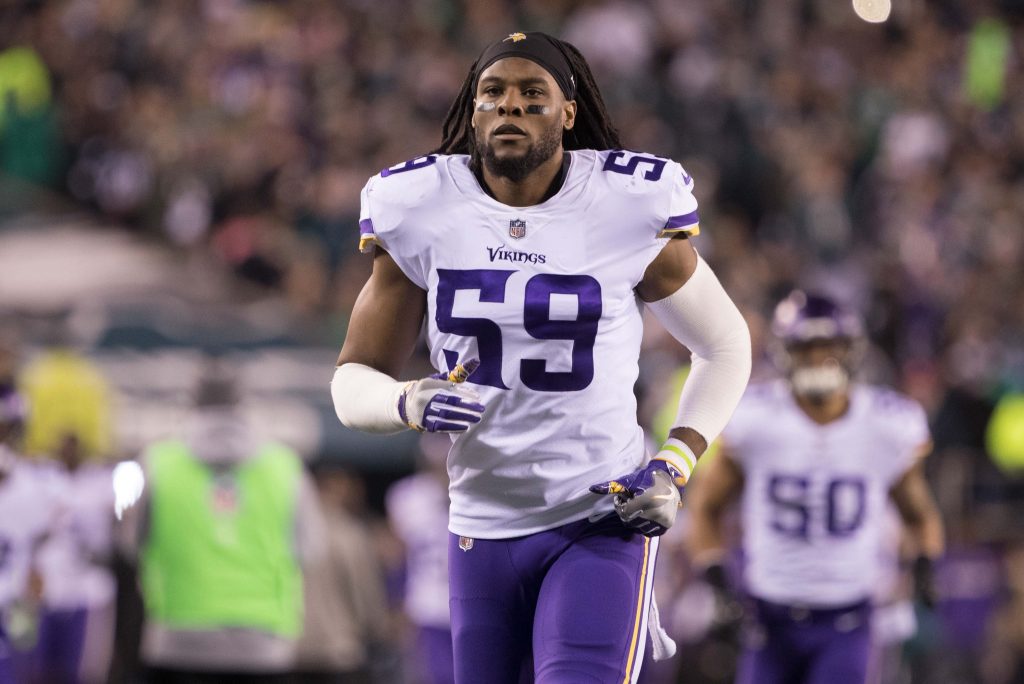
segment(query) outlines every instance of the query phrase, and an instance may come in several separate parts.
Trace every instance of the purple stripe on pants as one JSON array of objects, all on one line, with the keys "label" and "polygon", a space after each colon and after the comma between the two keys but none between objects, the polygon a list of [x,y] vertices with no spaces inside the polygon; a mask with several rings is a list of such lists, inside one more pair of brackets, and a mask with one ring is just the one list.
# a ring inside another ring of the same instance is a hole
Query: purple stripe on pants
[{"label": "purple stripe on pants", "polygon": [[746,643],[738,668],[736,684],[862,684],[866,681],[871,650],[870,616],[871,608],[868,602],[830,609],[810,609],[780,605],[758,600],[754,605],[755,624],[751,625],[746,636]]},{"label": "purple stripe on pants", "polygon": [[538,684],[550,684],[574,681],[619,682],[635,676],[641,664],[646,636],[646,616],[658,542],[624,528],[614,514],[596,522],[580,521],[532,535],[502,540],[472,540],[472,545],[450,534],[449,553],[450,596],[456,683],[517,684],[532,679]]}]

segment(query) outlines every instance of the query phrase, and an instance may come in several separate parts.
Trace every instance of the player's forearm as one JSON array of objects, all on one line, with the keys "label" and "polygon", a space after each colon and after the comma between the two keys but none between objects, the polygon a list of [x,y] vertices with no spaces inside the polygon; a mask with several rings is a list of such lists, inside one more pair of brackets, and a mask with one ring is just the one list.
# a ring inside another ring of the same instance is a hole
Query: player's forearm
[{"label": "player's forearm", "polygon": [[945,541],[944,529],[939,512],[933,507],[929,510],[922,510],[904,521],[908,534],[913,541],[918,553],[931,559],[936,559],[944,553]]},{"label": "player's forearm", "polygon": [[933,559],[942,555],[945,544],[944,528],[938,507],[929,489],[923,470],[923,461],[919,460],[893,488],[890,493],[910,538],[916,546],[917,553]]},{"label": "player's forearm", "polygon": [[693,563],[696,567],[703,568],[720,562],[724,554],[725,543],[721,530],[721,517],[701,504],[694,506],[691,502],[687,502],[687,509],[689,513],[687,548]]},{"label": "player's forearm", "polygon": [[681,394],[675,427],[692,429],[704,442],[703,446],[691,435],[677,437],[688,444],[698,456],[718,436],[731,416],[745,389],[751,372],[752,358],[749,330],[741,314],[707,264],[701,258],[693,275],[676,293],[648,305],[667,331],[692,352],[692,369]]}]

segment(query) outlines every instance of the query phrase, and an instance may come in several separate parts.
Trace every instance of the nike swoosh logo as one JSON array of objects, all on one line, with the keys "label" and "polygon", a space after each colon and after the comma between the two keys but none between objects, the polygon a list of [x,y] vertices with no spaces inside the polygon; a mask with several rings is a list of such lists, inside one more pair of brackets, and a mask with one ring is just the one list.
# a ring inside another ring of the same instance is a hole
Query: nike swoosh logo
[{"label": "nike swoosh logo", "polygon": [[670,494],[661,494],[659,495],[652,495],[651,498],[652,501],[661,502],[665,502],[674,499],[674,496]]}]

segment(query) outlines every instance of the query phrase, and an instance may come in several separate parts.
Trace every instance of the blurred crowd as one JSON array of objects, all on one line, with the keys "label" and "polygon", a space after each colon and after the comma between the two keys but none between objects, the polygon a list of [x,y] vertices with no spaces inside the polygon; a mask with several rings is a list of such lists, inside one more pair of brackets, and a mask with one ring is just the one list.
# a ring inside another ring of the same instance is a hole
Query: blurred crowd
[{"label": "blurred crowd", "polygon": [[635,3],[569,0],[518,2],[397,1],[63,0],[7,4],[0,27],[0,82],[8,103],[0,125],[6,169],[53,184],[106,215],[182,246],[211,250],[244,277],[287,292],[293,306],[312,315],[345,315],[367,269],[351,247],[360,187],[374,171],[432,149],[440,140],[439,124],[478,49],[514,27],[554,30],[588,54],[628,146],[680,159],[696,179],[705,231],[701,244],[752,316],[761,312],[794,282],[820,281],[869,311],[874,338],[916,395],[934,408],[949,383],[1024,382],[1024,358],[1013,334],[1024,324],[1020,280],[1024,106],[1020,59],[1019,2],[900,2],[886,25],[863,23],[846,4],[819,0],[768,0]]},{"label": "blurred crowd", "polygon": [[[908,392],[929,410],[936,444],[929,475],[951,532],[950,559],[939,577],[945,603],[907,652],[918,659],[918,681],[1024,681],[1024,570],[1018,521],[1024,503],[1021,393],[1024,389],[1024,160],[1024,4],[1016,0],[900,0],[886,24],[868,24],[837,0],[654,0],[645,3],[599,0],[56,0],[6,3],[0,9],[0,171],[58,190],[115,223],[184,253],[209,252],[241,278],[286,298],[296,315],[342,327],[370,265],[355,252],[360,188],[370,174],[428,151],[440,142],[440,122],[480,48],[513,30],[546,29],[576,44],[588,58],[627,146],[678,159],[695,179],[703,229],[697,243],[751,322],[762,373],[770,372],[764,315],[793,284],[826,291],[864,311],[873,345],[864,374]],[[653,425],[669,388],[654,380],[683,362],[668,339],[652,332],[646,341],[642,382],[644,421]],[[935,644],[956,645],[944,651],[952,665],[936,655]]]}]

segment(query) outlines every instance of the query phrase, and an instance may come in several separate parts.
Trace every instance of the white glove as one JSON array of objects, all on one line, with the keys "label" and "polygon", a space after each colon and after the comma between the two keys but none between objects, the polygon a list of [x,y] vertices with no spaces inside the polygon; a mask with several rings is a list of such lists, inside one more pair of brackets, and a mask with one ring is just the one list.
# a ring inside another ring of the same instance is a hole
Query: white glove
[{"label": "white glove", "polygon": [[447,377],[434,376],[411,382],[405,386],[398,400],[398,411],[403,421],[417,431],[449,433],[464,433],[471,425],[479,422],[485,409],[477,393],[462,384],[480,363],[474,359],[456,367]]}]

